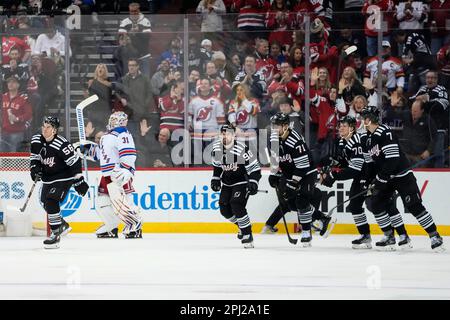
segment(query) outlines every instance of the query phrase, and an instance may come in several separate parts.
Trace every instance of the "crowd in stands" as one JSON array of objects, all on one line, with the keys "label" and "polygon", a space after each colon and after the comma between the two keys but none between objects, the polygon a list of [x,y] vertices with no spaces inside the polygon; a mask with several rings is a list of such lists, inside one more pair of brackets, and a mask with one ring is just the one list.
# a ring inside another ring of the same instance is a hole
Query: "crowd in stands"
[{"label": "crowd in stands", "polygon": [[[87,134],[97,141],[103,133],[107,117],[113,110],[123,110],[129,115],[129,128],[136,140],[139,167],[162,167],[184,165],[171,156],[172,148],[184,138],[175,132],[186,128],[191,138],[194,164],[208,164],[206,154],[221,125],[227,122],[237,128],[238,137],[251,145],[261,158],[265,154],[257,151],[262,130],[268,129],[270,116],[280,111],[291,114],[294,124],[304,133],[305,123],[309,122],[309,141],[315,162],[332,153],[335,145],[337,122],[346,115],[357,117],[359,130],[364,130],[360,120],[360,112],[368,105],[379,107],[384,122],[394,128],[401,144],[412,163],[434,156],[432,161],[423,162],[422,167],[448,167],[449,124],[450,54],[450,0],[409,1],[395,0],[205,0],[184,2],[181,9],[189,15],[190,24],[185,64],[182,28],[158,38],[158,27],[149,13],[149,1],[109,1],[76,0],[72,1],[56,1],[59,9],[75,4],[91,17],[91,23],[101,19],[102,10],[111,6],[113,12],[128,10],[117,25],[116,46],[112,55],[113,65],[98,64],[84,84],[84,97],[97,93],[100,99],[87,112]],[[37,5],[45,14],[49,1],[10,1],[9,10],[16,9],[16,14],[2,15],[2,143],[0,151],[18,151],[32,129],[37,128],[44,113],[53,108],[63,94],[64,62],[73,56],[72,51],[65,52],[65,36],[52,17],[34,20],[28,9]],[[45,32],[38,35],[22,32],[28,28],[45,28]],[[162,39],[169,45],[163,50],[154,50]],[[380,43],[378,35],[378,25],[382,27]],[[304,113],[309,103],[309,119]],[[70,45],[74,53],[80,49]],[[309,56],[309,70],[305,59]]]}]

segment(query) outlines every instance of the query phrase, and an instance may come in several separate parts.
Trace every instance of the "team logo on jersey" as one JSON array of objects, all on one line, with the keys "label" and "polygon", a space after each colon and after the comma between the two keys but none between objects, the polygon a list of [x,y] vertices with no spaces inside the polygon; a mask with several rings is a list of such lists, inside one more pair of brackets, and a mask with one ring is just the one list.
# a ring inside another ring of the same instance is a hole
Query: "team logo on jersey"
[{"label": "team logo on jersey", "polygon": [[242,110],[238,112],[236,116],[236,120],[238,124],[247,124],[249,122],[250,118],[249,113],[248,114],[247,110]]},{"label": "team logo on jersey", "polygon": [[280,162],[291,162],[289,163],[293,162],[292,159],[292,158],[290,154],[286,154],[280,157]]},{"label": "team logo on jersey", "polygon": [[53,167],[55,165],[55,161],[54,157],[48,157],[50,158],[46,158],[42,160],[42,163],[45,165],[49,167]]},{"label": "team logo on jersey", "polygon": [[73,214],[78,210],[81,205],[82,201],[82,197],[76,192],[71,188],[67,194],[65,198],[61,204],[61,213],[64,218]]},{"label": "team logo on jersey", "polygon": [[211,117],[211,112],[213,108],[211,107],[202,107],[197,113],[197,121],[208,121]]},{"label": "team logo on jersey", "polygon": [[375,155],[375,156],[379,156],[380,152],[378,144],[376,145],[370,150],[369,149],[369,154],[371,157]]},{"label": "team logo on jersey", "polygon": [[224,171],[237,171],[238,169],[238,164],[236,163],[232,163],[234,164],[222,165],[223,172]]}]

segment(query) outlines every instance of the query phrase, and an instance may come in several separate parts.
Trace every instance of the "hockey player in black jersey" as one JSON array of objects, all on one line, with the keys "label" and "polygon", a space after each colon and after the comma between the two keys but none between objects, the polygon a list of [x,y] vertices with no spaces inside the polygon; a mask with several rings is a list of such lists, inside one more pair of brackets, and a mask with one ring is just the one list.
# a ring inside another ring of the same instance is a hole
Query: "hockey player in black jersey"
[{"label": "hockey player in black jersey", "polygon": [[258,161],[256,157],[245,144],[235,139],[235,129],[230,125],[225,125],[221,127],[220,138],[214,143],[212,152],[213,176],[211,182],[211,189],[216,192],[220,191],[219,205],[221,214],[227,219],[238,226],[239,230],[238,237],[245,248],[254,248],[251,223],[247,213],[246,206],[249,195],[255,195],[258,191],[258,184],[261,177],[261,169]]},{"label": "hockey player in black jersey", "polygon": [[[294,207],[290,206],[288,201],[281,195],[286,194],[286,178],[279,174],[274,174],[269,177],[269,183],[276,191],[279,204],[274,210],[266,222],[261,232],[265,234],[272,234],[277,232],[278,230],[275,226],[285,214],[291,211],[297,211],[295,205],[291,202]],[[332,230],[337,219],[328,217],[322,213],[319,209],[322,198],[322,193],[316,186],[314,189],[312,203],[314,210],[312,217],[313,221],[312,227],[318,231],[322,236],[326,237]],[[291,99],[285,98],[281,98],[279,107],[281,112],[272,120],[281,123],[286,120],[284,116],[281,120],[281,114],[287,116],[287,123],[289,124],[289,128],[301,136],[302,125],[303,123],[298,113],[292,111],[292,107],[293,103]],[[270,161],[278,168],[278,163],[274,157],[271,157]],[[279,139],[275,135],[277,144]]]},{"label": "hockey player in black jersey", "polygon": [[84,180],[81,171],[81,161],[78,155],[74,151],[73,145],[63,137],[57,134],[60,124],[58,119],[54,117],[46,117],[43,122],[42,127],[42,133],[34,135],[31,140],[30,169],[31,177],[33,181],[37,181],[42,180],[43,185],[40,196],[40,200],[47,214],[48,222],[51,229],[51,234],[44,242],[44,247],[48,249],[55,248],[59,248],[60,237],[69,231],[69,225],[62,218],[60,212],[60,202],[63,201],[72,185],[79,194],[83,196],[87,193],[89,186]]},{"label": "hockey player in black jersey", "polygon": [[[366,128],[371,133],[367,140],[369,154],[373,161],[376,174],[374,181],[370,188],[372,189],[372,210],[375,216],[386,213],[387,200],[393,192],[397,191],[401,197],[404,205],[418,221],[419,223],[428,234],[431,240],[431,249],[438,251],[443,251],[443,240],[437,231],[436,226],[431,215],[427,211],[423,205],[421,195],[414,175],[407,159],[400,147],[395,136],[389,127],[379,123],[379,118],[378,111],[372,107],[366,107],[361,114]],[[390,224],[383,231],[385,235],[381,242],[386,247],[392,247],[395,243],[394,233]]]},{"label": "hockey player in black jersey", "polygon": [[[356,119],[350,116],[346,116],[339,121],[339,133],[340,137],[338,151],[338,155],[340,171],[321,175],[321,184],[327,187],[331,187],[335,181],[346,180],[352,179],[349,197],[353,198],[348,205],[348,209],[352,214],[356,226],[361,236],[351,242],[354,249],[372,249],[371,243],[370,228],[363,208],[363,204],[366,198],[364,193],[357,197],[354,196],[363,191],[366,177],[370,163],[365,163],[365,151],[362,143],[367,137],[367,133],[359,134],[356,131],[357,124]],[[410,248],[410,240],[405,229],[402,218],[396,207],[394,200],[390,198],[387,208],[388,220],[376,219],[382,223],[386,220],[392,224],[396,229],[400,236],[399,247]],[[382,218],[386,218],[384,214]]]},{"label": "hockey player in black jersey", "polygon": [[[278,113],[271,118],[272,127],[271,140],[271,152],[277,160],[278,167],[272,167],[269,183],[277,189],[281,193],[281,197],[287,200],[289,205],[289,209],[297,211],[302,228],[302,236],[301,241],[304,247],[311,247],[311,228],[312,216],[314,211],[315,187],[317,179],[317,171],[312,163],[311,154],[302,136],[289,127],[289,117],[282,113]],[[279,184],[281,176],[286,179],[286,185],[280,190]],[[327,230],[326,225],[323,230]]]}]

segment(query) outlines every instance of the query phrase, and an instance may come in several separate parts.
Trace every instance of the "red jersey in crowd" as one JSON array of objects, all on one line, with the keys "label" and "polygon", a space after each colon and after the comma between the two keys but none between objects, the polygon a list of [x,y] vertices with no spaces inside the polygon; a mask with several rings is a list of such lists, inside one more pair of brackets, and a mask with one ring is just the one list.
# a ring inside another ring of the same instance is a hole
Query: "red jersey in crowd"
[{"label": "red jersey in crowd", "polygon": [[[25,131],[29,125],[32,118],[32,108],[29,102],[26,94],[19,94],[12,98],[11,98],[9,93],[4,93],[2,100],[2,131],[6,133],[17,133]],[[19,119],[18,120],[17,123],[10,119],[11,114]]]},{"label": "red jersey in crowd", "polygon": [[366,16],[365,29],[365,36],[376,37],[377,35],[377,28],[379,28],[379,15],[383,12],[383,21],[386,21],[388,30],[382,33],[387,36],[389,30],[393,23],[393,17],[394,3],[390,0],[378,0],[370,1],[366,0],[362,9],[362,13]]},{"label": "red jersey in crowd", "polygon": [[239,28],[259,28],[261,29],[265,27],[265,19],[266,13],[270,7],[270,3],[265,0],[234,0],[232,6],[232,11],[239,12],[237,24]]},{"label": "red jersey in crowd", "polygon": [[160,100],[158,106],[160,113],[160,129],[166,128],[170,130],[171,132],[177,129],[184,129],[184,99],[177,100],[172,98],[170,94],[158,99]]},{"label": "red jersey in crowd", "polygon": [[26,42],[26,41],[20,38],[12,36],[13,37],[2,37],[2,64],[8,64],[10,60],[9,55],[10,52],[12,48],[16,48],[19,49],[19,52],[22,58],[25,52],[31,52],[31,48],[30,47]]}]

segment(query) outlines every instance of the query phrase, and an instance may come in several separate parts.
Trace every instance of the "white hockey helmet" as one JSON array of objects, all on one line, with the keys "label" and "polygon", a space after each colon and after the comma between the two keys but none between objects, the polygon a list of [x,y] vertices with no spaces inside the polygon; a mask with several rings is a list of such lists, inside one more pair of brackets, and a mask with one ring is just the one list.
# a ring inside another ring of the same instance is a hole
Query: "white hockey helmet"
[{"label": "white hockey helmet", "polygon": [[107,127],[108,130],[111,130],[117,127],[126,126],[127,124],[128,118],[127,114],[122,111],[119,111],[112,113],[109,119]]}]

